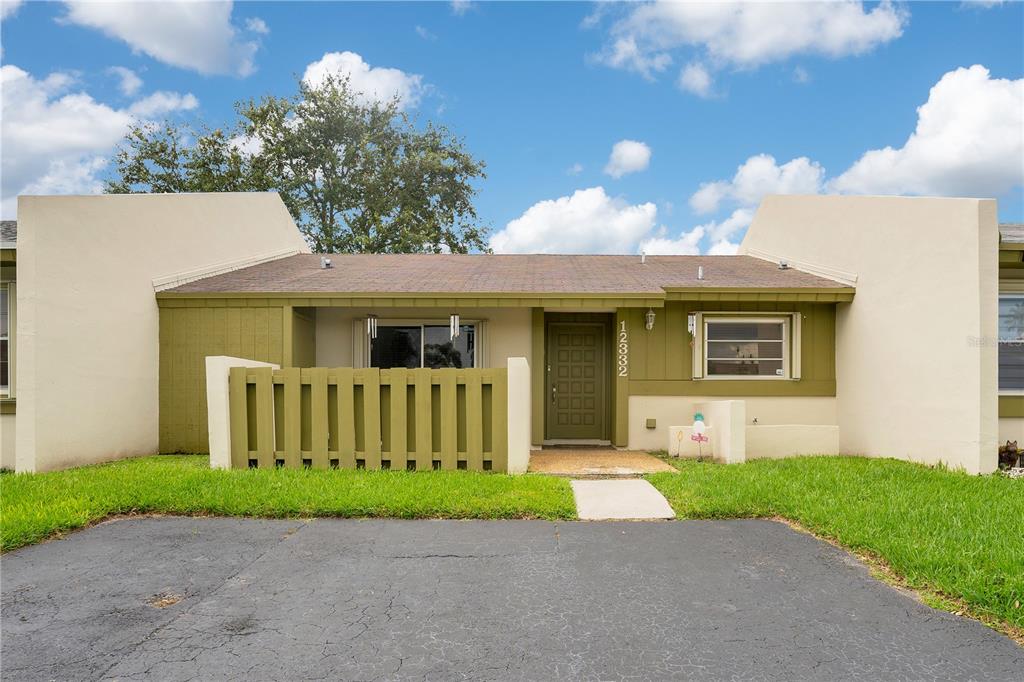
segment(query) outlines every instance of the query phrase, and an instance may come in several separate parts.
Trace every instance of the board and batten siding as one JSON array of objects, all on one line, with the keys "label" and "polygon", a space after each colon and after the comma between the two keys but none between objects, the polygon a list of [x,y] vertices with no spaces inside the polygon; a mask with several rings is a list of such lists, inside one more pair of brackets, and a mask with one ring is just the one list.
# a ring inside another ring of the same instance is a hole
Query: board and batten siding
[{"label": "board and batten siding", "polygon": [[[654,329],[645,330],[644,319],[645,309],[635,308],[621,309],[619,314],[625,316],[629,333],[629,395],[753,397],[758,396],[794,397],[799,396],[836,396],[835,344],[835,304],[777,302],[670,302],[657,311]],[[687,329],[687,315],[692,312],[712,313],[729,312],[778,314],[799,313],[803,315],[801,326],[801,379],[789,381],[757,380],[693,380],[691,338]]]},{"label": "board and batten siding", "polygon": [[161,452],[208,452],[208,436],[205,373],[206,356],[226,355],[282,365],[285,353],[284,330],[285,312],[291,312],[290,308],[276,307],[161,307],[159,336],[160,348],[159,387],[159,447]]}]

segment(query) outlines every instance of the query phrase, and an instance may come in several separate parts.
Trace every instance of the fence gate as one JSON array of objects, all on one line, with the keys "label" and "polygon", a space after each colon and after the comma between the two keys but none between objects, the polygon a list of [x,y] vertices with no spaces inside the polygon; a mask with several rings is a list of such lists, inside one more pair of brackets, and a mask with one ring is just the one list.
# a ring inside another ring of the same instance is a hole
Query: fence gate
[{"label": "fence gate", "polygon": [[392,369],[232,367],[229,378],[231,468],[272,467],[431,469],[456,469],[508,471],[507,369],[482,369]]}]

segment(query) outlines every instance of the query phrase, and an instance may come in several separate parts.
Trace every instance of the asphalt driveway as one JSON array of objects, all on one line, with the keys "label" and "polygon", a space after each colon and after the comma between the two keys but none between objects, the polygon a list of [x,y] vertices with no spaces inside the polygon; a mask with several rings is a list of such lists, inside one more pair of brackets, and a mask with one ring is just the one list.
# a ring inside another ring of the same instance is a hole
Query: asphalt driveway
[{"label": "asphalt driveway", "polygon": [[1018,679],[1024,669],[1024,649],[978,623],[935,611],[875,580],[849,555],[776,522],[758,521],[623,523],[335,520],[295,521],[162,518],[113,521],[53,542],[12,552],[0,559],[2,606],[0,662],[3,679],[354,679],[780,679]]}]

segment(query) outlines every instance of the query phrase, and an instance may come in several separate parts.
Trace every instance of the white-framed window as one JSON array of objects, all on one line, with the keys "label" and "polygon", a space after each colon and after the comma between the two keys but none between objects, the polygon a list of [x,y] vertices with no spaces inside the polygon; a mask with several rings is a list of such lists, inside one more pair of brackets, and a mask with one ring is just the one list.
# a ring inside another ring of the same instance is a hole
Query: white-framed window
[{"label": "white-framed window", "polygon": [[411,323],[401,322],[391,323],[382,321],[377,324],[377,337],[369,340],[369,366],[381,368],[471,368],[477,366],[477,325],[473,323],[461,324],[459,336],[452,340],[449,325],[441,323]]},{"label": "white-framed window", "polygon": [[11,311],[12,304],[9,283],[0,283],[0,396],[10,396],[11,376],[13,369],[11,361],[11,338],[13,331],[11,327],[12,316]]},{"label": "white-framed window", "polygon": [[998,375],[998,383],[999,391],[1005,393],[1024,393],[1024,294],[1004,294],[999,296]]},{"label": "white-framed window", "polygon": [[778,317],[760,316],[716,317],[704,315],[703,320],[703,354],[703,377],[709,379],[792,379],[790,363],[790,327],[792,316]]}]

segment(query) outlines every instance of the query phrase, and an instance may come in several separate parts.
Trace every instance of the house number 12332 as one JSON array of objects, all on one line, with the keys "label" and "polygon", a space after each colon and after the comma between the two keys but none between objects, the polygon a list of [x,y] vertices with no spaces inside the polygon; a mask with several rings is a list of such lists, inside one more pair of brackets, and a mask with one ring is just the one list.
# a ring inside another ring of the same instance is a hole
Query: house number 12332
[{"label": "house number 12332", "polygon": [[617,377],[628,377],[628,357],[629,353],[628,336],[626,325],[626,321],[621,321],[618,333],[617,356]]}]

